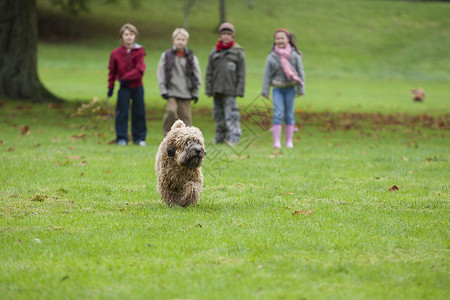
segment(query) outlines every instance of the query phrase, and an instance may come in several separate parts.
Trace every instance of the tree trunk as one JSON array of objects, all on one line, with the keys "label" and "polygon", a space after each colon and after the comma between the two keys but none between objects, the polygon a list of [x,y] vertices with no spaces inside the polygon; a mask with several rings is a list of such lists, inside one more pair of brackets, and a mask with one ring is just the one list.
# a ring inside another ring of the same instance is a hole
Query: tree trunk
[{"label": "tree trunk", "polygon": [[226,0],[220,0],[220,20],[221,24],[225,22],[226,22]]},{"label": "tree trunk", "polygon": [[186,3],[186,5],[184,11],[184,16],[183,29],[184,27],[187,31],[189,27],[189,26],[191,10],[194,5],[196,0],[188,0]]},{"label": "tree trunk", "polygon": [[37,23],[36,0],[0,0],[0,7],[0,98],[7,98],[17,100],[26,100],[34,102],[59,102],[63,101],[51,93],[44,87],[39,79],[37,71]]}]

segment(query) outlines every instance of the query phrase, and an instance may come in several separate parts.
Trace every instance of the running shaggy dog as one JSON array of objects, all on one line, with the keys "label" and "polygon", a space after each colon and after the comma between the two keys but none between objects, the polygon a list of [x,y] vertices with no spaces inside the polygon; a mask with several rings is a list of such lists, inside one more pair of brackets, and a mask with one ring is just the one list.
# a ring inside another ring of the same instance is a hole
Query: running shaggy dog
[{"label": "running shaggy dog", "polygon": [[170,206],[180,206],[185,207],[191,204],[195,204],[198,200],[203,187],[203,176],[201,171],[201,167],[205,154],[204,139],[200,130],[195,127],[186,126],[183,121],[177,120],[172,126],[170,130],[160,145],[156,155],[155,170],[158,182],[157,191],[165,203]]}]

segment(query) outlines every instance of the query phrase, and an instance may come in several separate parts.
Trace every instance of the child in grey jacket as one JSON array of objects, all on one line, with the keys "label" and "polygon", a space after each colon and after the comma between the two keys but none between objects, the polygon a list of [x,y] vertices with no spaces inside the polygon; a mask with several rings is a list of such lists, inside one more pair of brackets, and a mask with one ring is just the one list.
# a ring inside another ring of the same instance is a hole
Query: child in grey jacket
[{"label": "child in grey jacket", "polygon": [[206,74],[205,87],[206,93],[209,97],[214,96],[213,118],[216,124],[214,143],[221,143],[226,142],[232,146],[238,143],[242,133],[240,125],[240,116],[236,100],[236,96],[243,97],[245,88],[245,60],[244,49],[234,41],[235,30],[233,25],[227,22],[220,25],[219,30],[219,40],[216,46],[210,54]]},{"label": "child in grey jacket", "polygon": [[162,53],[157,70],[157,76],[159,89],[163,98],[167,100],[166,112],[163,121],[163,136],[166,136],[174,122],[179,118],[188,126],[192,126],[192,117],[190,99],[197,103],[201,84],[201,73],[198,60],[193,51],[187,48],[189,34],[184,28],[176,28],[172,35],[173,46],[169,49]]},{"label": "child in grey jacket", "polygon": [[292,34],[283,28],[281,28],[275,31],[274,45],[271,53],[267,56],[263,78],[262,95],[269,100],[269,94],[270,86],[273,86],[273,106],[274,110],[272,131],[273,137],[273,148],[281,148],[281,143],[280,141],[283,119],[285,124],[286,147],[293,148],[293,137],[295,121],[294,109],[295,105],[295,97],[304,94],[304,82],[305,78],[301,52],[297,48],[292,38]]}]

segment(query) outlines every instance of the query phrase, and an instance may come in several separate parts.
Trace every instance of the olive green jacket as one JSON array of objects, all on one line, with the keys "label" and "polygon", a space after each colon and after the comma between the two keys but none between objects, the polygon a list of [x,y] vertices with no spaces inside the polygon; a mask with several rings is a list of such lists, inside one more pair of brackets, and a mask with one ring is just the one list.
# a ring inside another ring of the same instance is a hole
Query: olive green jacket
[{"label": "olive green jacket", "polygon": [[210,53],[206,72],[205,87],[205,91],[207,95],[212,95],[218,93],[224,94],[236,97],[236,96],[243,97],[245,89],[245,76],[246,72],[245,67],[245,60],[244,49],[239,44],[235,43],[230,49],[219,51],[215,49]]}]

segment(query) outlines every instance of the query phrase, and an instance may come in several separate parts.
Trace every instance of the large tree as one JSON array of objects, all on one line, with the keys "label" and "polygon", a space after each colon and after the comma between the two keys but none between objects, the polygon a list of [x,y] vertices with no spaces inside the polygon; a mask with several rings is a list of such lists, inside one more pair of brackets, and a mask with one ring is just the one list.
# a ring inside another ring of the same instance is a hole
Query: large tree
[{"label": "large tree", "polygon": [[7,98],[15,100],[24,100],[40,102],[57,102],[63,101],[54,95],[45,88],[38,77],[37,68],[37,27],[36,0],[0,0],[0,7],[0,98]]}]

